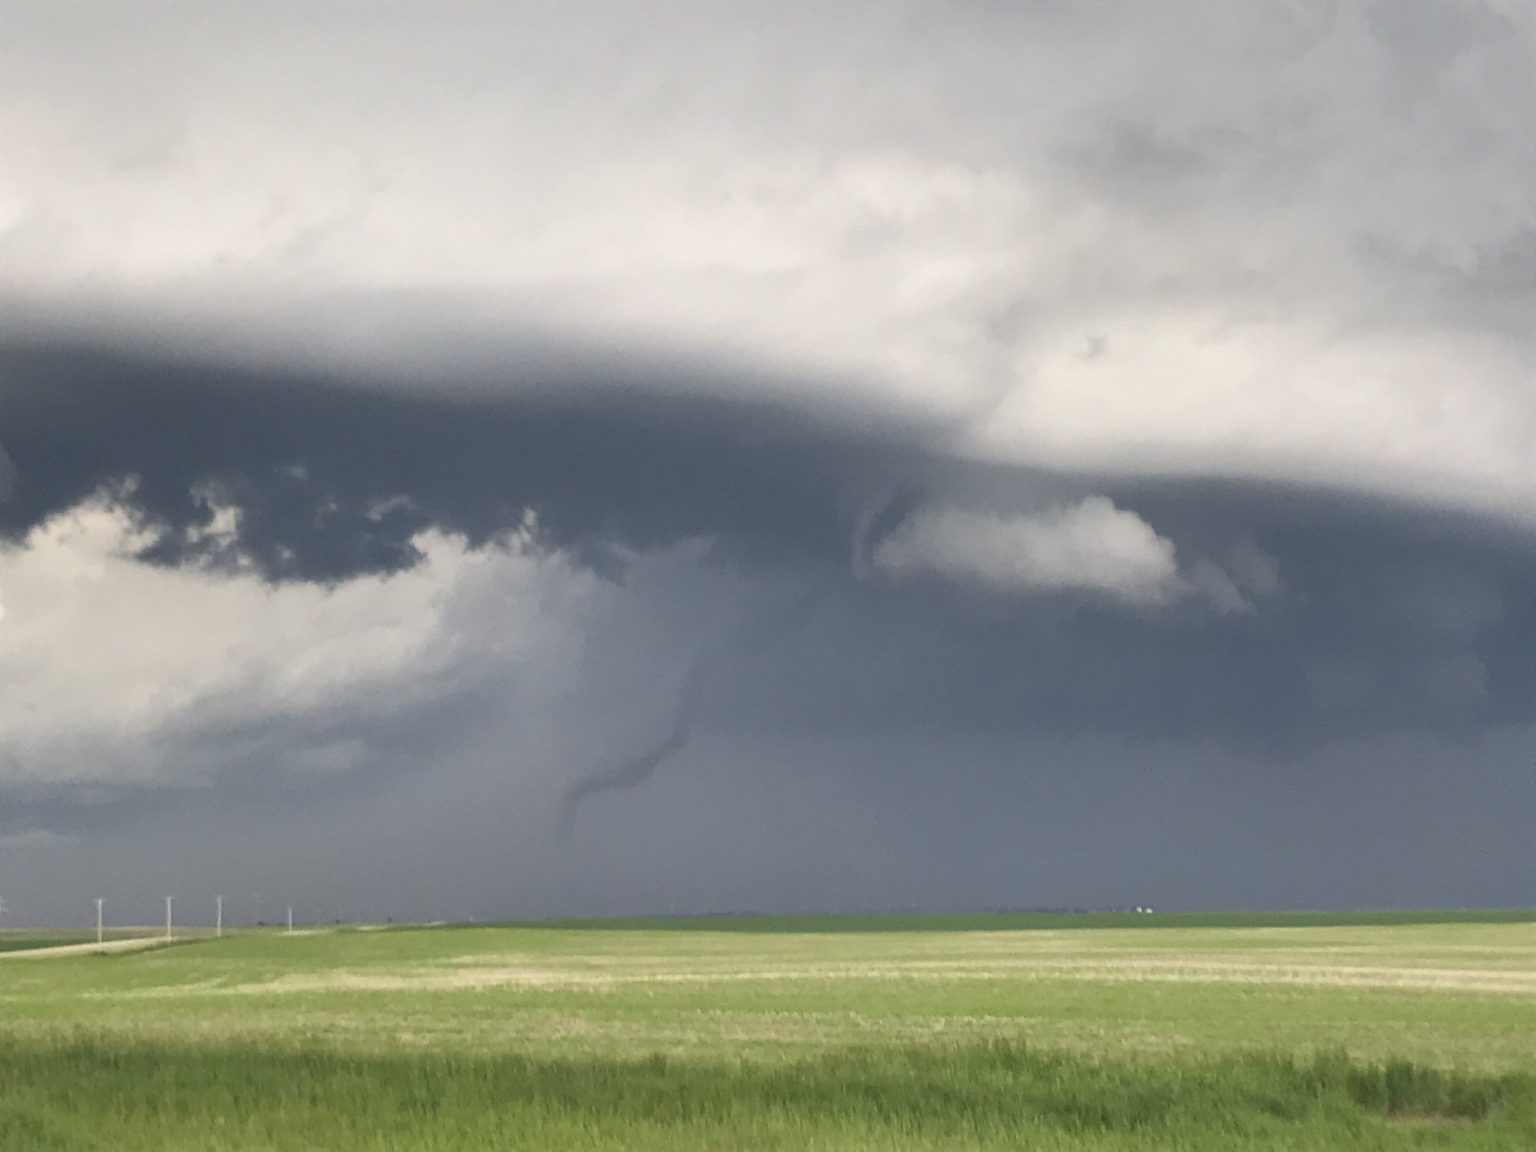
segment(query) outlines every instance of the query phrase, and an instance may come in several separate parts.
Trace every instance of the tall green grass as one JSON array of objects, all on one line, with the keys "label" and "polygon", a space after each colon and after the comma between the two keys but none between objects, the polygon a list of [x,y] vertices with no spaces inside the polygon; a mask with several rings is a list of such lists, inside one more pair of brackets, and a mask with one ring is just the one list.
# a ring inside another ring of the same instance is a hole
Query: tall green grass
[{"label": "tall green grass", "polygon": [[660,1055],[632,1060],[431,1054],[367,1056],[324,1047],[286,1046],[246,1050],[68,1040],[12,1045],[0,1053],[0,1147],[12,1152],[311,1149],[454,1151],[510,1148],[568,1149],[1132,1149],[1406,1149],[1430,1146],[1482,1150],[1536,1148],[1536,1080],[1524,1075],[1472,1076],[1405,1063],[1360,1064],[1342,1055],[1112,1060],[1039,1051],[1014,1043],[943,1047],[853,1048],[787,1064],[677,1062]]},{"label": "tall green grass", "polygon": [[233,934],[140,952],[0,959],[0,1152],[83,1152],[539,1149],[836,1150],[1033,1148],[1069,1152],[1149,1150],[1536,1149],[1536,925],[1522,922],[1287,924],[1275,932],[1249,918],[1183,927],[1157,915],[1131,921],[1138,930],[985,932],[974,929],[1090,926],[1080,918],[733,920],[720,932],[708,921],[579,925]]}]

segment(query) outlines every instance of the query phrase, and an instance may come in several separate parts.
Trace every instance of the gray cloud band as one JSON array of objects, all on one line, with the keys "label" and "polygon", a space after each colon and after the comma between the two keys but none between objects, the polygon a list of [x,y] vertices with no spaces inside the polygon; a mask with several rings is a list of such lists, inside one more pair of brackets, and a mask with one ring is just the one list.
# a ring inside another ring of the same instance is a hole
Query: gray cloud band
[{"label": "gray cloud band", "polygon": [[[1356,735],[1412,729],[1452,735],[1530,719],[1536,674],[1521,659],[1536,634],[1532,541],[1522,531],[1421,509],[1268,486],[1083,477],[977,465],[944,457],[908,426],[803,417],[780,408],[658,395],[591,378],[574,394],[492,395],[476,400],[385,392],[341,381],[81,350],[9,350],[0,413],[18,465],[14,497],[0,508],[0,528],[14,540],[108,484],[148,531],[142,563],[216,573],[251,565],[275,582],[342,584],[363,575],[408,571],[422,561],[414,542],[427,527],[464,533],[472,547],[496,540],[537,509],[540,544],[617,578],[648,553],[694,537],[713,541],[707,562],[746,584],[791,571],[826,585],[825,637],[711,661],[723,684],[710,713],[724,729],[765,722],[786,733],[891,728],[927,731],[1093,731],[1171,739],[1203,735],[1267,755],[1292,756]],[[1062,580],[1063,563],[1111,564],[1147,545],[1197,575],[1201,559],[1223,563],[1232,588],[1253,597],[1254,611],[1222,616],[1211,593],[1180,600],[1165,563],[1149,585],[1132,565],[1132,596],[1105,595],[1104,582]],[[912,536],[926,508],[966,507],[987,529],[954,558],[950,535]],[[1131,544],[1083,552],[1079,535],[1085,507]],[[688,704],[653,754],[622,762],[654,767],[686,742],[694,709]],[[927,568],[882,566],[900,543]],[[1001,547],[1013,557],[1000,584],[989,559]],[[340,726],[366,739],[374,721],[357,715]],[[209,528],[224,507],[238,510],[228,532]]]}]

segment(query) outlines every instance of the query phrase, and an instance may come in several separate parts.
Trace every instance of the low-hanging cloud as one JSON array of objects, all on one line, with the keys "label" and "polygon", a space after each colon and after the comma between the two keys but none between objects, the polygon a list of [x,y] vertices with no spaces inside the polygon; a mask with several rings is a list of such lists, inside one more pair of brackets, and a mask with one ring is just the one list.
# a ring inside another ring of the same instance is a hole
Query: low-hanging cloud
[{"label": "low-hanging cloud", "polygon": [[[231,745],[244,733],[303,728],[312,717],[349,715],[346,725],[318,725],[310,738],[297,738],[267,770],[282,774],[332,773],[368,764],[368,729],[383,714],[429,708],[470,689],[486,672],[544,663],[543,675],[552,676],[570,636],[560,630],[575,619],[592,578],[556,555],[544,556],[529,533],[513,534],[474,550],[462,538],[428,529],[413,540],[422,560],[410,570],[356,577],[332,588],[300,582],[271,587],[257,572],[147,566],[134,558],[146,538],[130,509],[107,490],[37,526],[18,542],[0,545],[0,585],[6,589],[9,611],[0,640],[0,789],[50,795],[203,785],[219,770],[190,750],[221,732]],[[468,623],[493,605],[500,619],[497,636],[469,643]]]},{"label": "low-hanging cloud", "polygon": [[875,567],[895,577],[929,573],[996,593],[1081,592],[1137,606],[1163,606],[1199,590],[1180,570],[1176,546],[1134,512],[1120,508],[1105,497],[1090,497],[1076,503],[1034,512],[1010,514],[948,506],[919,508],[879,543],[874,552]]}]

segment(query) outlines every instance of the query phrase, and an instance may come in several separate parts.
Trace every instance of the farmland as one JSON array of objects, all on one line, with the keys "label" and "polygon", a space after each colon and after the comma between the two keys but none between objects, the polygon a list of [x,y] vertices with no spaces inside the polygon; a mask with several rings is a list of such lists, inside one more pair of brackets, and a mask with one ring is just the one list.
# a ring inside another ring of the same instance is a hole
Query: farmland
[{"label": "farmland", "polygon": [[[105,955],[11,951],[0,957],[0,1148],[30,1149],[913,1148],[1519,1148],[1536,1146],[1536,921],[1512,914],[1484,916],[799,918],[251,932]],[[34,943],[64,942],[67,933],[37,933]]]}]

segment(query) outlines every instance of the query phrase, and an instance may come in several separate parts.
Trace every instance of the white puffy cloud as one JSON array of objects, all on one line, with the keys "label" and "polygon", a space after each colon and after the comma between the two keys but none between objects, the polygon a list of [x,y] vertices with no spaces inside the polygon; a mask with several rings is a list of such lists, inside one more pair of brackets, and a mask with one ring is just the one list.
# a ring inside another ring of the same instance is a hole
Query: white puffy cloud
[{"label": "white puffy cloud", "polygon": [[[0,629],[0,786],[46,788],[195,783],[209,766],[186,754],[202,733],[289,727],[298,733],[282,753],[291,763],[266,766],[308,772],[354,767],[368,751],[355,737],[382,719],[469,688],[491,672],[536,683],[554,683],[573,666],[578,625],[595,579],[538,549],[530,529],[478,550],[442,532],[425,532],[414,540],[424,559],[410,571],[356,578],[333,586],[265,583],[254,573],[146,566],[131,555],[150,538],[106,492],[39,525],[16,545],[0,546],[0,580],[8,610]],[[305,736],[305,719],[350,716],[341,726],[317,725]]]},{"label": "white puffy cloud", "polygon": [[1095,497],[1042,513],[1011,515],[946,506],[919,509],[879,544],[874,553],[875,568],[893,575],[929,573],[1005,592],[1085,590],[1134,604],[1166,604],[1178,596],[1182,589],[1175,547],[1136,514],[1119,508],[1103,497]]},{"label": "white puffy cloud", "polygon": [[1251,541],[1242,541],[1218,562],[1206,557],[1187,567],[1180,564],[1176,547],[1135,512],[1121,508],[1105,497],[1096,496],[1040,511],[1008,513],[949,505],[929,505],[915,511],[874,548],[873,568],[892,577],[927,574],[1005,594],[1082,592],[1140,607],[1166,606],[1183,599],[1199,599],[1221,613],[1246,612],[1282,589],[1278,563]]},{"label": "white puffy cloud", "polygon": [[[1076,470],[1255,476],[1383,492],[1530,520],[1536,507],[1536,390],[1532,381],[1536,214],[1536,17],[1525,3],[1244,6],[1209,1],[1131,12],[1062,4],[936,10],[914,6],[669,8],[663,13],[528,6],[358,10],[352,5],[207,9],[10,5],[0,70],[0,290],[36,314],[86,312],[267,355],[316,359],[451,387],[454,355],[523,368],[540,338],[675,350],[785,369],[811,399],[872,404],[942,421],[954,452]],[[761,388],[759,376],[723,372],[682,383],[716,389]]]}]

